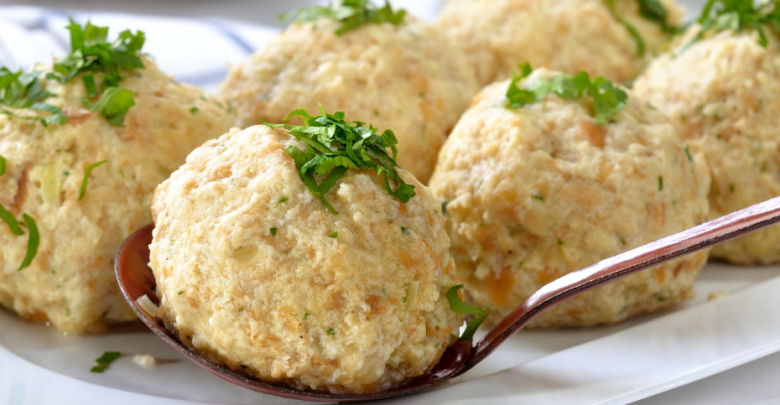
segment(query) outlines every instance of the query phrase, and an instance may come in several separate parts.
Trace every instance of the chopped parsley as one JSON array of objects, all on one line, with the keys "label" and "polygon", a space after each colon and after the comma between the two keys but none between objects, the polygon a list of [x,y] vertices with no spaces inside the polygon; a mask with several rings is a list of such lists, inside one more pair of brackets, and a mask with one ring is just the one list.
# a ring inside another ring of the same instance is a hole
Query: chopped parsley
[{"label": "chopped parsley", "polygon": [[91,368],[90,372],[95,373],[103,373],[109,366],[112,363],[121,356],[121,352],[105,352],[102,356],[95,360],[96,364],[95,366]]},{"label": "chopped parsley", "polygon": [[4,175],[6,171],[6,160],[1,154],[0,156],[0,176]]},{"label": "chopped parsley", "polygon": [[[46,74],[45,79],[56,81],[63,84],[68,83],[80,75],[87,97],[81,99],[82,105],[100,113],[114,126],[122,126],[124,118],[129,109],[135,105],[133,91],[119,87],[120,81],[124,79],[123,70],[144,69],[140,54],[145,41],[145,34],[140,31],[133,33],[129,30],[121,32],[115,41],[107,42],[108,28],[96,26],[88,22],[84,27],[70,19],[67,28],[70,33],[71,53],[53,63],[52,72]],[[70,121],[60,108],[43,102],[55,95],[43,89],[40,73],[35,71],[28,73],[12,72],[6,68],[0,68],[0,113],[33,122],[40,122],[43,126],[64,124]],[[27,115],[12,111],[7,108],[33,110],[35,114]],[[49,115],[40,115],[41,111]]]},{"label": "chopped parsley", "polygon": [[680,31],[680,28],[671,24],[668,19],[668,12],[662,3],[658,0],[636,0],[638,4],[640,15],[647,20],[655,22],[660,26],[663,32],[670,33],[676,33]]},{"label": "chopped parsley", "polygon": [[409,229],[405,227],[402,226],[401,229],[402,234],[407,235],[411,234],[410,233]]},{"label": "chopped parsley", "polygon": [[78,201],[81,201],[84,197],[86,193],[88,185],[89,178],[92,171],[96,168],[108,162],[106,161],[100,161],[91,164],[87,166],[81,185],[78,197]]},{"label": "chopped parsley", "polygon": [[[43,89],[40,76],[40,72],[36,71],[25,73],[21,71],[13,72],[3,66],[0,70],[0,113],[19,119],[26,120],[33,124],[39,121],[43,126],[63,124],[69,122],[69,118],[63,114],[61,109],[43,101],[55,95]],[[30,110],[32,114],[23,114],[9,109],[19,110],[23,109]]]},{"label": "chopped parsley", "polygon": [[687,144],[684,148],[684,151],[689,162],[693,162],[693,158],[688,145]]},{"label": "chopped parsley", "polygon": [[617,0],[605,0],[605,1],[610,12],[614,19],[622,25],[633,39],[636,45],[636,52],[639,57],[644,57],[646,53],[646,46],[643,38],[637,28],[618,13],[616,5]]},{"label": "chopped parsley", "polygon": [[658,187],[659,191],[663,191],[664,187],[664,183],[663,178],[664,177],[660,176],[658,178]]},{"label": "chopped parsley", "polygon": [[770,32],[780,28],[780,0],[772,0],[755,4],[754,0],[709,0],[706,4],[697,21],[699,25],[699,33],[687,44],[683,47],[681,52],[703,39],[710,32],[721,32],[727,30],[739,31],[747,29],[754,29],[759,37],[759,44],[765,48],[770,44],[765,29],[766,25]]},{"label": "chopped parsley", "polygon": [[120,127],[123,126],[124,118],[127,113],[135,104],[134,97],[135,93],[125,88],[113,87],[106,90],[103,94],[101,98],[96,104],[86,99],[82,99],[82,104],[94,111],[100,111],[101,115],[109,121],[112,125]]},{"label": "chopped parsley", "polygon": [[199,108],[194,106],[192,107],[191,107],[189,111],[190,111],[191,114],[195,114],[199,112]]},{"label": "chopped parsley", "polygon": [[[293,137],[306,144],[305,151],[295,146],[287,146],[286,153],[293,158],[302,180],[313,194],[318,197],[329,212],[338,214],[325,198],[326,194],[349,169],[376,171],[378,176],[383,176],[387,192],[404,203],[415,196],[414,186],[404,182],[396,170],[397,146],[398,141],[392,130],[386,130],[379,135],[372,125],[360,122],[346,122],[343,111],[328,115],[320,105],[321,115],[314,117],[302,109],[295,110],[286,116],[284,120],[296,116],[300,117],[305,121],[303,126],[263,123],[271,127],[287,129]],[[393,157],[389,156],[387,149],[392,149]],[[321,182],[317,184],[317,178],[322,178]],[[391,180],[395,187],[391,187]]]},{"label": "chopped parsley", "polygon": [[277,231],[278,231],[276,227],[273,227],[269,229],[270,233],[273,237],[276,237],[277,233]]},{"label": "chopped parsley", "polygon": [[278,200],[277,204],[282,204],[288,201],[290,199],[286,196],[282,197],[282,198]]},{"label": "chopped parsley", "polygon": [[330,238],[337,239],[338,237],[338,231],[334,231],[330,236]]},{"label": "chopped parsley", "polygon": [[[645,19],[657,23],[665,33],[671,34],[679,32],[680,28],[670,24],[668,17],[668,12],[659,0],[635,0],[639,8],[639,14]],[[639,30],[619,13],[616,6],[618,0],[604,0],[613,18],[623,26],[635,42],[636,46],[636,52],[638,56],[644,57],[646,53],[646,44]]]},{"label": "chopped parsley", "polygon": [[279,17],[280,21],[292,21],[301,23],[310,22],[325,18],[341,22],[341,26],[335,31],[335,35],[341,35],[354,30],[364,25],[389,23],[398,26],[404,23],[406,14],[404,9],[394,11],[387,0],[383,7],[378,7],[369,0],[344,0],[338,3],[332,2],[325,6],[320,5],[294,10]]},{"label": "chopped parsley", "polygon": [[592,79],[585,71],[573,76],[561,74],[550,80],[538,80],[523,88],[517,86],[533,72],[529,63],[521,64],[519,73],[513,73],[511,81],[506,93],[505,107],[509,109],[517,109],[529,104],[535,104],[551,93],[565,100],[572,100],[587,96],[592,100],[597,125],[603,125],[627,105],[628,94],[619,87],[602,77]]},{"label": "chopped parsley", "polygon": [[536,200],[543,201],[544,201],[544,195],[540,193],[538,193],[532,196],[532,198]]},{"label": "chopped parsley", "polygon": [[326,332],[328,336],[329,335],[335,335],[336,331],[332,328],[330,329]]},{"label": "chopped parsley", "polygon": [[23,214],[23,219],[27,227],[28,233],[28,242],[26,254],[24,259],[18,270],[18,271],[22,271],[24,268],[29,267],[36,256],[40,243],[40,237],[37,225],[34,219],[27,214]]},{"label": "chopped parsley", "polygon": [[303,318],[304,320],[308,319],[311,314],[309,312],[305,312],[303,316]]},{"label": "chopped parsley", "polygon": [[[28,240],[26,254],[17,271],[21,271],[32,264],[32,262],[36,256],[40,243],[40,236],[36,221],[32,217],[27,214],[23,214],[22,217],[28,231]],[[12,234],[19,236],[25,235],[20,225],[22,222],[17,221],[15,217],[0,204],[0,219],[7,224]]]},{"label": "chopped parsley", "polygon": [[19,236],[23,235],[24,233],[15,217],[0,204],[0,219],[8,225],[12,234]]},{"label": "chopped parsley", "polygon": [[462,340],[472,340],[475,332],[488,316],[487,310],[486,309],[470,305],[463,302],[458,295],[458,291],[464,287],[463,283],[450,288],[446,295],[451,310],[460,314],[471,315],[478,316],[467,322],[467,326],[466,329],[459,339]]},{"label": "chopped parsley", "polygon": [[180,291],[176,294],[179,295],[183,295],[184,293],[184,291]]}]

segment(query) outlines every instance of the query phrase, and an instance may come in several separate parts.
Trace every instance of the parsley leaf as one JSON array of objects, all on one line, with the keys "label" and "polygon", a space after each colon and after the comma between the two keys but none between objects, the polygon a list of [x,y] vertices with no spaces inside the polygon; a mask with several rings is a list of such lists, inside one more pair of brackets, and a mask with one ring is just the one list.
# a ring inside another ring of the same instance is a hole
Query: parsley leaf
[{"label": "parsley leaf", "polygon": [[[55,95],[43,89],[40,78],[40,72],[34,71],[27,73],[21,71],[13,72],[3,66],[0,70],[0,113],[19,119],[27,120],[33,123],[39,122],[43,125],[68,123],[69,118],[63,114],[61,109],[52,105],[43,102]],[[26,116],[8,109],[25,109],[43,112],[47,112],[52,115],[42,116],[36,113]]]},{"label": "parsley leaf", "polygon": [[679,27],[674,26],[669,23],[667,10],[659,0],[637,0],[639,8],[640,15],[647,20],[655,22],[660,25],[663,31],[667,33],[676,33],[680,31]]},{"label": "parsley leaf", "polygon": [[458,291],[465,286],[461,284],[452,287],[447,293],[446,297],[452,311],[461,314],[478,316],[477,317],[468,322],[466,329],[459,339],[460,340],[472,340],[475,332],[488,316],[487,310],[486,309],[470,305],[463,302],[458,295]]},{"label": "parsley leaf", "polygon": [[639,57],[644,57],[646,53],[646,46],[643,38],[637,28],[618,13],[616,6],[616,0],[605,0],[607,6],[614,19],[624,26],[624,27],[635,42],[637,50],[636,52]]},{"label": "parsley leaf", "polygon": [[15,217],[0,204],[0,219],[8,225],[12,234],[19,236],[23,235],[24,233]]},{"label": "parsley leaf", "polygon": [[100,161],[92,164],[88,165],[85,171],[84,177],[83,177],[77,201],[81,201],[84,197],[86,193],[89,179],[92,170],[108,162],[106,161]]},{"label": "parsley leaf", "polygon": [[[83,72],[82,78],[88,97],[94,99],[102,91],[99,101],[95,102],[87,98],[81,100],[83,105],[101,113],[113,126],[121,126],[128,110],[135,105],[133,92],[117,86],[124,79],[123,70],[144,69],[144,64],[140,57],[142,48],[145,42],[145,34],[141,30],[134,33],[128,30],[121,32],[115,41],[107,42],[108,27],[99,27],[88,22],[83,27],[71,19],[68,28],[71,38],[71,52],[53,64],[54,73],[47,74],[47,79],[55,80],[61,83],[67,83]],[[95,80],[98,73],[103,80],[98,86]]]},{"label": "parsley leaf", "polygon": [[325,18],[341,22],[341,26],[335,31],[335,35],[341,35],[367,24],[376,24],[389,23],[397,26],[403,24],[406,16],[406,10],[401,9],[397,11],[393,10],[387,0],[383,7],[377,7],[369,0],[344,0],[338,4],[332,2],[326,6],[316,6],[294,10],[279,17],[280,21],[291,21],[302,23],[314,21]]},{"label": "parsley leaf", "polygon": [[[404,182],[396,170],[397,140],[392,130],[386,130],[380,134],[372,125],[360,122],[346,122],[344,111],[328,115],[320,105],[321,115],[315,117],[300,108],[285,116],[284,121],[291,117],[297,116],[303,118],[304,126],[281,124],[263,123],[269,127],[287,129],[293,137],[306,144],[305,151],[295,146],[287,146],[286,153],[293,158],[302,180],[313,194],[318,197],[329,212],[338,214],[325,198],[326,194],[349,169],[376,171],[378,176],[383,176],[387,192],[404,203],[415,196],[414,186]],[[393,157],[389,156],[387,149],[393,150]],[[318,185],[317,178],[323,179]],[[391,187],[391,180],[395,187]]]},{"label": "parsley leaf", "polygon": [[30,265],[36,256],[40,241],[40,237],[36,222],[32,217],[27,214],[23,214],[23,219],[27,227],[29,235],[28,236],[28,242],[26,255],[18,270],[21,271]]},{"label": "parsley leaf", "polygon": [[[37,225],[34,219],[27,214],[23,214],[23,220],[28,230],[28,242],[26,255],[17,271],[21,271],[30,265],[36,256],[40,242],[40,237]],[[20,226],[21,223],[8,211],[0,204],[0,219],[8,225],[11,233],[17,236],[25,234]]]},{"label": "parsley leaf", "polygon": [[688,43],[682,47],[680,53],[684,51],[694,44],[704,39],[705,35],[711,32],[721,32],[727,30],[739,31],[747,29],[754,29],[759,37],[758,43],[766,49],[769,42],[764,26],[769,26],[771,32],[776,32],[780,27],[780,0],[761,1],[757,6],[754,0],[709,0],[706,4],[697,21],[700,26],[698,34]]},{"label": "parsley leaf", "polygon": [[124,126],[123,124],[124,118],[127,113],[135,104],[134,97],[135,93],[127,89],[118,87],[110,87],[104,91],[98,103],[93,103],[88,100],[82,100],[82,104],[94,111],[100,111],[101,115],[107,119],[112,125],[120,127]]},{"label": "parsley leaf", "polygon": [[5,158],[1,155],[0,156],[0,176],[4,175],[6,171],[6,167],[7,163]]},{"label": "parsley leaf", "polygon": [[95,373],[103,373],[109,366],[113,362],[121,356],[121,352],[105,352],[102,356],[97,359],[96,360],[97,365],[91,368],[90,372]]},{"label": "parsley leaf", "polygon": [[518,85],[531,74],[532,70],[527,63],[521,66],[521,73],[513,75],[506,93],[505,107],[509,109],[517,109],[529,104],[537,103],[551,93],[563,99],[572,100],[585,96],[590,97],[593,103],[596,123],[602,125],[626,106],[628,97],[627,93],[617,86],[602,77],[591,79],[587,73],[581,72],[574,76],[561,74],[550,80],[538,80],[523,88]]}]

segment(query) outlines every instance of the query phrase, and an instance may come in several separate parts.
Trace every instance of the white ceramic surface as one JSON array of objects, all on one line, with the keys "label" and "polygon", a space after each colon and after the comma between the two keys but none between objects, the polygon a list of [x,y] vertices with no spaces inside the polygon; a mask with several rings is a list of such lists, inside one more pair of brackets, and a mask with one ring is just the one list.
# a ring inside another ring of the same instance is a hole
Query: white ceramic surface
[{"label": "white ceramic surface", "polygon": [[[522,333],[512,339],[487,361],[447,388],[423,395],[394,401],[407,404],[441,403],[482,404],[624,404],[686,384],[780,350],[780,324],[765,320],[780,319],[780,267],[742,269],[717,264],[708,266],[697,287],[698,298],[672,312],[646,317],[613,327],[584,330]],[[219,404],[228,405],[293,403],[234,387],[212,377],[181,357],[138,324],[107,336],[66,337],[45,326],[25,323],[0,310],[0,404],[5,405],[164,405]],[[182,10],[180,2],[143,1],[123,3],[121,11],[141,11],[131,7],[150,9],[153,2],[164,14],[179,15],[209,4],[204,2]],[[88,373],[96,357],[108,350],[125,353],[104,375]],[[398,0],[427,19],[437,0]],[[132,355],[149,353],[161,360],[161,364],[149,371],[132,364]],[[251,2],[255,10],[237,12],[242,17],[254,21],[272,2]],[[49,5],[63,8],[95,6],[86,0],[51,0]],[[706,302],[709,291],[729,290],[733,295],[720,301]],[[219,2],[227,12],[231,3],[249,7],[247,2]],[[695,9],[702,0],[688,0],[688,5]]]},{"label": "white ceramic surface", "polygon": [[[738,268],[711,263],[697,286],[697,298],[674,311],[641,318],[618,326],[593,329],[521,333],[513,338],[487,361],[445,389],[392,402],[408,404],[442,403],[485,404],[520,403],[536,404],[623,404],[674,388],[780,350],[780,324],[765,319],[780,319],[780,267]],[[111,335],[79,337],[64,336],[45,326],[26,323],[5,312],[0,314],[0,404],[27,405],[90,405],[142,403],[148,405],[190,404],[199,403],[234,405],[295,403],[247,391],[218,380],[183,358],[139,325],[129,326]],[[91,374],[92,362],[105,351],[120,351],[124,354],[105,374]],[[161,364],[151,369],[143,369],[132,363],[132,355],[149,353],[161,360]],[[709,292],[729,290],[731,297],[711,302],[705,300]]]}]

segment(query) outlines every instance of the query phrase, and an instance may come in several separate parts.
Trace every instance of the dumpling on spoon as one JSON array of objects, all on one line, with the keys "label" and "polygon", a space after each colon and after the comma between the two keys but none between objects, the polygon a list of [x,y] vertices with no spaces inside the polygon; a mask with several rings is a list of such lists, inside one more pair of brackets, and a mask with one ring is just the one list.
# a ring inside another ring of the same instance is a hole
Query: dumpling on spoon
[{"label": "dumpling on spoon", "polygon": [[262,121],[280,122],[287,113],[297,108],[314,111],[320,103],[329,111],[349,111],[352,118],[395,130],[399,138],[399,165],[426,184],[433,170],[438,151],[460,115],[468,106],[470,99],[479,89],[466,55],[435,27],[418,20],[401,10],[393,10],[388,6],[377,8],[367,0],[348,0],[341,5],[320,6],[298,11],[296,21],[247,60],[232,68],[220,92],[235,108],[241,127],[258,124]]},{"label": "dumpling on spoon", "polygon": [[[708,213],[707,193],[710,180],[701,156],[693,156],[666,117],[633,97],[624,89],[601,78],[592,78],[583,73],[573,76],[547,70],[532,71],[527,64],[512,80],[496,83],[482,91],[456,127],[442,150],[430,187],[445,206],[458,276],[462,278],[472,301],[496,313],[491,319],[500,319],[545,284],[578,269],[704,222]],[[617,322],[635,315],[668,308],[691,296],[693,284],[707,258],[706,251],[625,278],[562,303],[539,316],[529,327],[578,327]]]},{"label": "dumpling on spoon", "polygon": [[[780,18],[768,16],[771,11],[777,14],[778,1],[763,2],[754,8],[751,1],[736,2],[718,2],[712,15],[704,14],[702,25],[694,25],[682,36],[673,50],[657,59],[636,82],[636,94],[669,115],[692,150],[704,154],[710,167],[713,180],[709,195],[713,219],[780,195],[780,157],[780,133],[778,127],[780,112],[780,46],[775,27]],[[780,262],[780,227],[775,226],[715,247],[712,252],[713,257],[744,265],[775,263]],[[757,20],[760,31],[754,26],[718,27],[714,22],[740,15],[739,21]]]},{"label": "dumpling on spoon", "polygon": [[391,151],[395,150],[396,138],[390,130],[380,133],[366,124],[346,122],[342,113],[312,117],[300,109],[293,114],[302,118],[306,126],[264,125],[235,130],[194,150],[185,164],[157,189],[152,206],[155,226],[150,262],[156,279],[161,317],[185,344],[230,368],[272,383],[286,383],[295,388],[341,393],[368,393],[387,389],[430,370],[448,346],[456,342],[463,317],[450,309],[449,300],[457,300],[453,263],[441,206],[428,189],[406,171],[396,167]]},{"label": "dumpling on spoon", "polygon": [[583,70],[594,76],[600,75],[617,82],[633,79],[665,44],[685,16],[682,8],[673,0],[449,0],[444,7],[438,24],[468,55],[477,72],[480,83],[484,85],[508,78],[515,66],[526,61],[534,65],[573,74]]},{"label": "dumpling on spoon", "polygon": [[235,120],[224,104],[193,87],[179,83],[158,69],[153,61],[141,53],[144,32],[122,32],[114,43],[106,40],[107,28],[88,24],[84,26],[71,22],[73,52],[49,65],[39,65],[26,73],[0,68],[0,258],[0,304],[27,319],[51,323],[60,330],[72,333],[99,332],[111,324],[135,319],[135,315],[125,303],[117,286],[113,268],[114,255],[122,242],[131,232],[151,221],[149,209],[153,189],[182,163],[189,152],[202,143],[227,131]]}]

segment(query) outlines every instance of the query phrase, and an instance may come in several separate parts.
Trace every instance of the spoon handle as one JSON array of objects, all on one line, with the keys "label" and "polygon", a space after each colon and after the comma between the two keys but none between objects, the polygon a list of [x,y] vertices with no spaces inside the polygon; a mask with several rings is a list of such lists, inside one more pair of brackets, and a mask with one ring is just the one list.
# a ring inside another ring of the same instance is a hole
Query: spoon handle
[{"label": "spoon handle", "polygon": [[491,330],[484,339],[477,344],[474,354],[466,366],[466,370],[480,362],[504,341],[526,325],[543,311],[561,302],[578,295],[590,289],[603,285],[628,275],[758,230],[780,221],[780,196],[681,232],[604,260],[578,271],[570,273],[544,286]]}]

